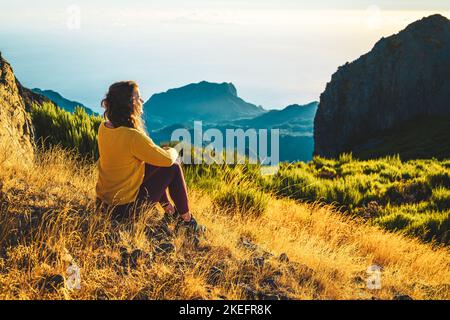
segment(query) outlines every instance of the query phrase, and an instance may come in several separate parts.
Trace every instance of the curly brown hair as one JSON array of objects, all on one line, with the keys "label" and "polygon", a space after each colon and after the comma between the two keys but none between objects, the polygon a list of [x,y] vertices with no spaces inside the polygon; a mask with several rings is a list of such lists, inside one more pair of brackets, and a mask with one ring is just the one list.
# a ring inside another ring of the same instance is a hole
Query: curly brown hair
[{"label": "curly brown hair", "polygon": [[112,123],[113,126],[117,128],[122,126],[136,129],[143,130],[143,122],[142,118],[143,110],[143,101],[139,96],[136,100],[135,94],[139,88],[138,84],[134,81],[121,81],[110,86],[107,94],[101,103],[102,107],[105,108],[104,118]]}]

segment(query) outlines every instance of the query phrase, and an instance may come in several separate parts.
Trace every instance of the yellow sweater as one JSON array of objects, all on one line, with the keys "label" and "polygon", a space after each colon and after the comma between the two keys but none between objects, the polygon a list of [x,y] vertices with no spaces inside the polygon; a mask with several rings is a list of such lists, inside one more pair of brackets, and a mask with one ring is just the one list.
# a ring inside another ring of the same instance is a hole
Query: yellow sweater
[{"label": "yellow sweater", "polygon": [[113,129],[106,127],[105,123],[102,123],[99,128],[98,137],[99,156],[98,167],[99,174],[96,189],[97,197],[107,204],[114,205],[120,205],[130,203],[136,200],[139,189],[143,181],[145,172],[145,163],[161,167],[169,167],[173,165],[177,159],[178,153],[173,149],[166,150],[156,145],[145,133],[135,129],[124,127],[119,127]]}]

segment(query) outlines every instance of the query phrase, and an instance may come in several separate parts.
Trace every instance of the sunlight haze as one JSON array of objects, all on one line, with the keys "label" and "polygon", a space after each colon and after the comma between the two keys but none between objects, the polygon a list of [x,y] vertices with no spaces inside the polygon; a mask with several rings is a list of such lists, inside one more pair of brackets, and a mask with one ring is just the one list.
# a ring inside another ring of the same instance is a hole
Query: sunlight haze
[{"label": "sunlight haze", "polygon": [[[369,51],[380,38],[398,32],[417,19],[437,13],[450,17],[450,3],[446,1],[403,1],[346,1],[323,1],[318,5],[311,1],[173,1],[130,1],[118,3],[111,1],[47,1],[30,4],[26,1],[1,2],[0,21],[0,48],[4,56],[13,64],[17,77],[26,86],[58,91],[65,97],[82,102],[99,112],[99,103],[109,84],[121,79],[135,79],[140,83],[143,96],[147,99],[155,93],[203,80],[214,82],[234,82],[241,98],[269,109],[278,109],[294,103],[304,104],[318,99],[337,68]],[[72,19],[79,14],[79,19]]]}]

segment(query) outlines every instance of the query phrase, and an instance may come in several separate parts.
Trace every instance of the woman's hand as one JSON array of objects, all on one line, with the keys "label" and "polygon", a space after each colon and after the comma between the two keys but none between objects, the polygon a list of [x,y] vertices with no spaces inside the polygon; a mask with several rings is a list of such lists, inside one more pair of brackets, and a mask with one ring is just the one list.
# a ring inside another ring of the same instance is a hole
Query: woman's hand
[{"label": "woman's hand", "polygon": [[165,146],[164,148],[163,146],[163,149],[170,152],[172,156],[174,162],[180,164],[179,155],[178,151],[174,148],[169,147]]}]

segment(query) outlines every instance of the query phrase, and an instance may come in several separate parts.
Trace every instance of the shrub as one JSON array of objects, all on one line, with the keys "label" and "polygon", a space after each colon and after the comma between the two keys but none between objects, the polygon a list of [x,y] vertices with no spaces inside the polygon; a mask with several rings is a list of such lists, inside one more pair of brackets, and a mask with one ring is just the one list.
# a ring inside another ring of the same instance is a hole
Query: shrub
[{"label": "shrub", "polygon": [[336,162],[335,160],[324,158],[317,156],[313,158],[312,165],[317,169],[319,169],[325,166],[331,167],[335,167],[334,166]]},{"label": "shrub", "polygon": [[425,241],[433,241],[447,245],[449,244],[450,217],[448,213],[430,213],[424,214],[418,216],[414,222],[406,229],[406,233],[412,235],[419,237]]},{"label": "shrub", "polygon": [[102,122],[102,118],[98,116],[91,116],[86,113],[84,109],[77,107],[74,113],[68,112],[56,106],[52,103],[45,103],[42,105],[33,104],[31,111],[31,116],[37,140],[43,143],[45,147],[56,146],[60,146],[67,149],[74,149],[80,154],[94,158],[98,158],[97,132],[100,124]]},{"label": "shrub", "polygon": [[345,153],[340,155],[338,161],[340,165],[348,163],[351,163],[353,160],[353,155],[350,153]]},{"label": "shrub", "polygon": [[429,185],[426,180],[422,179],[416,179],[411,182],[397,182],[391,185],[386,191],[385,195],[386,201],[398,204],[407,203],[416,203],[428,199],[431,195],[431,189]]},{"label": "shrub", "polygon": [[325,188],[324,197],[324,201],[331,204],[333,203],[339,206],[344,206],[344,209],[351,209],[357,206],[362,200],[362,196],[358,189],[358,187],[354,185],[352,181],[344,180],[343,182],[335,184],[330,185]]},{"label": "shrub", "polygon": [[373,160],[371,161],[369,161],[361,162],[362,169],[362,173],[367,175],[374,174],[378,174],[379,172],[385,168],[385,164],[383,161]]},{"label": "shrub", "polygon": [[356,174],[362,174],[364,170],[363,166],[359,163],[359,162],[355,161],[353,162],[345,163],[337,167],[337,171],[339,176],[345,178],[346,176],[350,176]]},{"label": "shrub", "polygon": [[258,217],[264,214],[268,205],[268,199],[267,194],[259,190],[251,188],[227,187],[220,189],[214,197],[214,203],[228,212],[238,213],[242,216],[254,216]]},{"label": "shrub", "polygon": [[386,216],[384,216],[375,220],[375,224],[377,224],[388,230],[393,231],[397,231],[402,230],[409,226],[411,224],[411,220],[410,216],[399,213],[396,212]]},{"label": "shrub", "polygon": [[450,209],[450,190],[443,187],[439,187],[439,188],[433,190],[432,192],[431,201],[438,210],[446,210]]},{"label": "shrub", "polygon": [[450,188],[450,170],[446,169],[448,170],[443,170],[439,172],[436,172],[431,174],[427,177],[429,182],[431,186],[435,187],[436,186],[442,186],[448,188]]},{"label": "shrub", "polygon": [[448,169],[450,169],[450,160],[445,160],[442,162],[442,166]]},{"label": "shrub", "polygon": [[317,176],[320,178],[325,179],[332,179],[336,178],[337,174],[336,170],[333,168],[329,168],[331,167],[324,166],[318,170]]},{"label": "shrub", "polygon": [[386,166],[384,169],[380,170],[379,175],[379,176],[387,181],[391,182],[398,181],[402,176],[401,172],[399,172],[398,168],[391,166]]},{"label": "shrub", "polygon": [[399,168],[399,172],[401,180],[409,180],[420,177],[423,173],[423,169],[419,169],[414,161],[409,162],[405,164]]},{"label": "shrub", "polygon": [[450,219],[448,212],[438,212],[430,210],[423,210],[427,206],[415,205],[407,205],[399,207],[390,207],[386,209],[386,214],[373,220],[373,223],[391,231],[401,231],[406,234],[420,238],[424,241],[435,241],[435,242],[447,245],[449,241]]},{"label": "shrub", "polygon": [[308,199],[304,191],[317,182],[316,178],[310,173],[304,170],[298,169],[294,169],[290,170],[283,167],[272,179],[272,184],[271,188],[277,195],[284,196],[299,200]]}]

